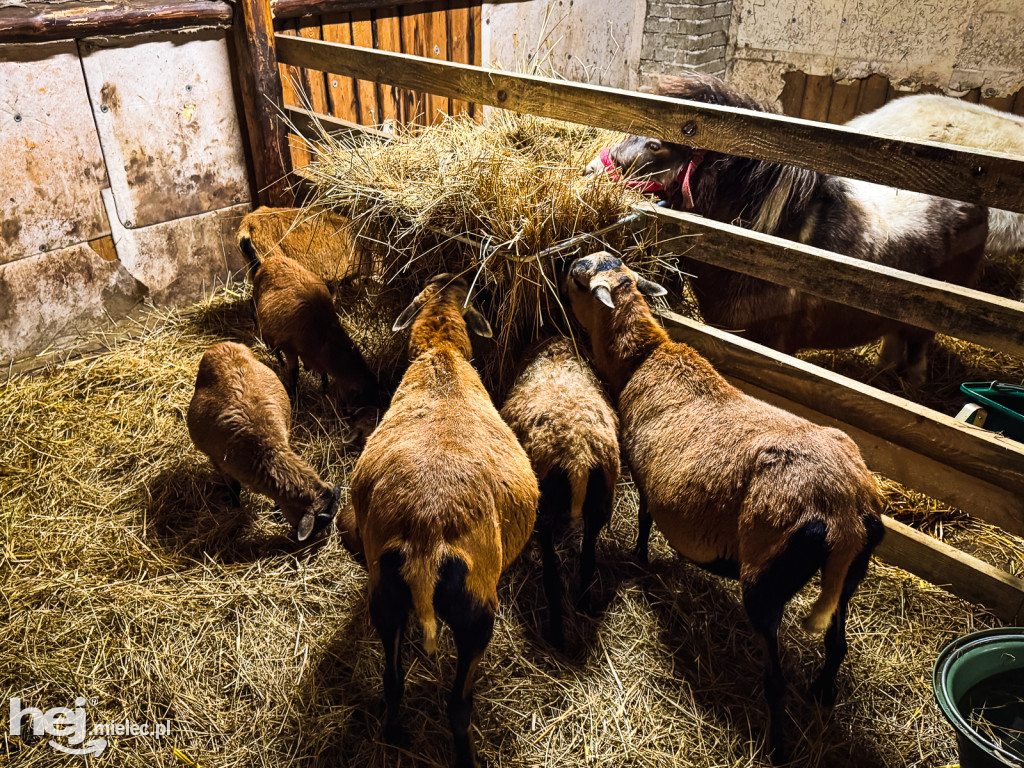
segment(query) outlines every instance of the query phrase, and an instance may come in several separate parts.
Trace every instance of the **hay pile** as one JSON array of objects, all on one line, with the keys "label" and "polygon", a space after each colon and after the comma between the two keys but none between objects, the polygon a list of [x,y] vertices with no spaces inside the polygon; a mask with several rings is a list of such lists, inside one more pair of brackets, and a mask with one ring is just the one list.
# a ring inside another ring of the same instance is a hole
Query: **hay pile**
[{"label": "hay pile", "polygon": [[[20,768],[90,765],[94,768],[168,768],[197,763],[205,768],[447,766],[451,755],[443,700],[455,668],[449,634],[443,630],[438,658],[425,657],[415,641],[407,649],[406,722],[413,742],[406,752],[380,744],[381,652],[366,615],[364,572],[342,548],[335,533],[320,549],[299,547],[271,516],[269,501],[243,491],[243,507],[234,510],[207,460],[190,446],[184,419],[199,359],[208,344],[227,338],[253,344],[246,292],[230,287],[188,313],[167,314],[158,328],[95,358],[74,360],[0,387],[0,666],[0,733],[7,733],[6,699],[19,695],[27,707],[71,706],[78,695],[87,698],[88,722],[171,723],[169,737],[114,736],[100,758],[67,757],[41,741],[6,758]],[[489,765],[512,768],[552,765],[652,766],[758,766],[765,719],[761,691],[761,647],[745,621],[735,586],[679,561],[655,535],[650,568],[641,568],[629,552],[635,537],[636,491],[624,478],[611,525],[598,544],[598,570],[604,613],[566,626],[573,654],[556,656],[539,637],[544,604],[539,555],[530,548],[502,581],[496,633],[479,675],[474,722]],[[896,569],[874,564],[852,605],[849,660],[840,675],[840,702],[830,714],[804,699],[821,657],[821,643],[803,635],[794,622],[817,592],[812,586],[797,599],[782,630],[783,663],[792,686],[790,735],[796,765],[812,767],[939,767],[956,762],[951,733],[932,702],[929,667],[942,644],[963,633],[996,624],[987,614]],[[317,469],[346,488],[356,457],[337,440],[346,426],[319,395],[318,381],[302,373],[303,409],[295,418],[293,441]],[[372,360],[389,342],[388,317],[376,323],[368,302],[350,327]],[[943,534],[954,545],[985,536],[988,526],[947,517]],[[913,497],[888,495],[905,519],[917,515]],[[1019,540],[1015,548],[992,554],[1024,566]]]},{"label": "hay pile", "polygon": [[628,250],[631,266],[657,279],[665,267],[644,254],[643,244],[614,224],[630,214],[632,205],[645,197],[624,185],[611,183],[604,174],[585,177],[580,173],[601,148],[617,141],[617,135],[593,128],[500,111],[481,124],[464,115],[451,118],[436,126],[399,128],[394,138],[323,135],[321,143],[309,144],[315,160],[303,173],[315,189],[306,206],[311,209],[327,208],[353,220],[351,229],[386,285],[403,287],[410,297],[432,275],[445,271],[463,274],[473,285],[473,296],[495,327],[501,358],[512,360],[549,325],[565,328],[565,313],[559,302],[556,287],[562,265],[581,251]]}]

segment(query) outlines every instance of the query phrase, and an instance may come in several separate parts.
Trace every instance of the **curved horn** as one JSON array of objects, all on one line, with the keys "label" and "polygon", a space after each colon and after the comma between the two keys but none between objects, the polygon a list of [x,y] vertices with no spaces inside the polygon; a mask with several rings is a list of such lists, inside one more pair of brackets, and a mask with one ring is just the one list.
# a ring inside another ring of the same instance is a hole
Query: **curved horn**
[{"label": "curved horn", "polygon": [[599,283],[591,285],[591,292],[601,303],[610,308],[614,309],[615,306],[611,294],[610,289],[604,283]]}]

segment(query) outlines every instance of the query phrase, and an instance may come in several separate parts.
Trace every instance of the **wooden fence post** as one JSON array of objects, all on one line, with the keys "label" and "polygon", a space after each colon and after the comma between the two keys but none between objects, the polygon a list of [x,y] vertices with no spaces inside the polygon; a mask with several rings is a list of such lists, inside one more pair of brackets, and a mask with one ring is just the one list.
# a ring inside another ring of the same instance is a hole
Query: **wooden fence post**
[{"label": "wooden fence post", "polygon": [[291,167],[287,128],[282,117],[283,96],[275,45],[272,14],[270,0],[237,0],[233,29],[239,81],[241,88],[247,131],[255,175],[256,198],[262,205],[281,206],[294,205],[294,196],[288,185],[288,177]]}]

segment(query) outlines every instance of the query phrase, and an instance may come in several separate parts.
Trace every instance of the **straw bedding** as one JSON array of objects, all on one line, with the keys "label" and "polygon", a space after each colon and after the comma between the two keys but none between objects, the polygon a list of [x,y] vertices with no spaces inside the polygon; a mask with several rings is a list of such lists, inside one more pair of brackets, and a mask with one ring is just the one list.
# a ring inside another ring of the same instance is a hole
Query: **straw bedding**
[{"label": "straw bedding", "polygon": [[[332,535],[321,548],[300,548],[271,516],[268,500],[245,492],[240,509],[233,509],[207,460],[190,446],[184,420],[200,355],[210,343],[227,338],[253,344],[245,289],[230,286],[187,313],[169,314],[156,329],[94,358],[70,360],[30,378],[14,378],[0,389],[0,544],[5,562],[0,591],[0,700],[19,695],[27,706],[71,706],[77,695],[88,698],[88,722],[172,723],[168,738],[117,736],[91,766],[176,766],[193,759],[206,768],[269,766],[441,766],[450,759],[443,690],[454,671],[451,642],[445,631],[437,658],[426,657],[414,637],[406,653],[408,672],[406,714],[413,745],[406,752],[380,744],[381,653],[366,613],[364,573]],[[679,561],[656,535],[652,566],[642,569],[629,554],[635,534],[636,491],[626,479],[620,484],[613,522],[598,544],[601,616],[568,624],[570,655],[558,656],[539,638],[544,605],[538,554],[530,548],[502,580],[497,628],[478,681],[474,721],[485,757],[494,766],[587,765],[632,766],[758,766],[765,718],[760,689],[762,648],[744,619],[735,586]],[[965,632],[995,624],[989,615],[896,569],[875,563],[854,601],[849,630],[851,654],[840,676],[841,701],[830,714],[805,700],[805,693],[821,657],[820,644],[787,620],[782,633],[795,763],[807,766],[940,766],[955,762],[951,734],[931,702],[929,667],[940,645]],[[303,410],[296,415],[293,442],[318,470],[345,487],[356,458],[337,439],[345,426],[319,394],[318,381],[303,372]],[[896,514],[924,521],[956,545],[994,535],[991,529],[886,484]],[[354,313],[346,323],[374,360],[393,343],[388,316],[374,315],[372,302],[342,297]],[[33,768],[86,763],[58,753],[42,741],[7,758],[15,765]],[[986,548],[988,558],[1022,569],[1019,548]],[[816,589],[810,587],[788,614],[800,616]]]}]

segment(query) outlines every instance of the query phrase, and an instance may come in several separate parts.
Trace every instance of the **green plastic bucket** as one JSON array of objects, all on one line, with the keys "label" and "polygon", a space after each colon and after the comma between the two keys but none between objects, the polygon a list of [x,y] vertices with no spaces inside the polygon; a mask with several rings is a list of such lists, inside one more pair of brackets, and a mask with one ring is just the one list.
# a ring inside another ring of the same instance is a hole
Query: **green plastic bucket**
[{"label": "green plastic bucket", "polygon": [[1009,627],[983,631],[964,636],[947,645],[938,656],[933,671],[933,686],[940,709],[953,726],[957,736],[961,768],[1024,768],[1024,757],[998,743],[988,734],[980,732],[967,718],[961,708],[966,706],[965,696],[979,684],[1004,680],[1024,674],[1024,628]]},{"label": "green plastic bucket", "polygon": [[1024,443],[1024,386],[994,382],[965,382],[960,387],[962,392],[985,409],[988,414],[983,428],[1003,433],[1007,437]]}]

